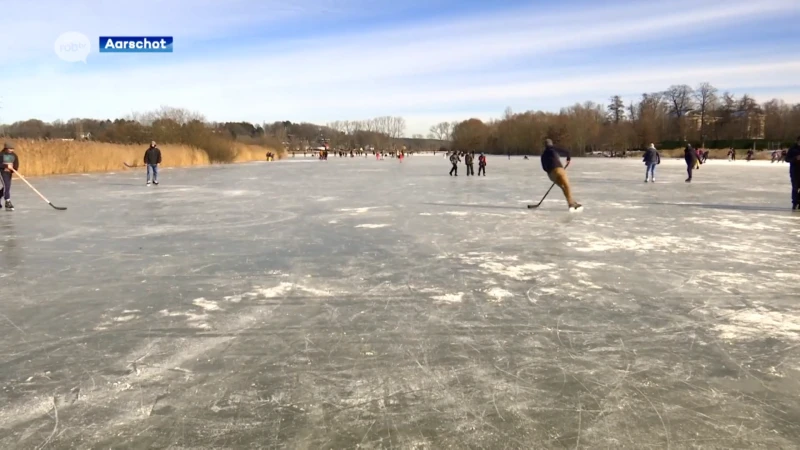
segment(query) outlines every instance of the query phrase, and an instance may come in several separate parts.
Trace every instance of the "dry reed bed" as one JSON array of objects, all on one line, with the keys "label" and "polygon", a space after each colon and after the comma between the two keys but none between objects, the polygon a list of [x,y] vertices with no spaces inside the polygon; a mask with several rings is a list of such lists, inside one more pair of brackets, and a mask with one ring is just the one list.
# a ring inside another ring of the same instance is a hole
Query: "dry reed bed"
[{"label": "dry reed bed", "polygon": [[[14,143],[21,162],[20,173],[29,176],[34,176],[117,171],[121,169],[124,161],[133,166],[143,166],[143,156],[148,145],[128,145],[86,141],[66,141],[16,140]],[[159,145],[162,152],[163,167],[185,167],[211,164],[208,154],[203,150],[184,145]],[[234,148],[236,152],[233,162],[263,161],[267,151],[273,151],[256,145],[236,144]]]}]

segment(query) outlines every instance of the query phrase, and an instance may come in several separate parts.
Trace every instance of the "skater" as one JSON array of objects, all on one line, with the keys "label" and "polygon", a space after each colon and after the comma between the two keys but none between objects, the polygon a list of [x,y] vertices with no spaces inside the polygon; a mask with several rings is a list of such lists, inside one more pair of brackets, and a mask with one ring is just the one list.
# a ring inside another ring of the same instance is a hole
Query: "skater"
[{"label": "skater", "polygon": [[732,147],[731,147],[728,152],[728,160],[729,162],[737,160],[736,159],[736,153],[734,148]]},{"label": "skater", "polygon": [[474,176],[474,155],[470,153],[466,153],[464,156],[464,160],[466,168],[466,175],[469,176]]},{"label": "skater", "polygon": [[478,176],[481,176],[482,173],[484,175],[482,176],[486,176],[486,159],[485,155],[481,152],[478,159],[479,163],[479,167]]},{"label": "skater", "polygon": [[800,211],[800,136],[798,136],[796,143],[787,151],[785,159],[784,157],[785,162],[789,163],[790,173],[790,178],[792,189],[792,207],[793,211]]},{"label": "skater", "polygon": [[460,161],[460,159],[457,152],[454,151],[450,157],[450,161],[452,165],[451,171],[449,172],[450,176],[458,176],[457,170],[458,168],[458,164]]},{"label": "skater", "polygon": [[144,155],[143,161],[147,168],[147,180],[146,185],[149,186],[151,182],[151,172],[152,174],[152,181],[154,185],[158,185],[158,167],[162,162],[161,150],[156,145],[156,141],[151,141],[150,147],[146,151]]},{"label": "skater", "polygon": [[646,166],[646,176],[644,182],[646,183],[649,181],[653,183],[655,182],[654,174],[656,167],[656,165],[660,164],[660,155],[652,142],[649,147],[645,151],[644,155],[643,160]]},{"label": "skater", "polygon": [[546,139],[545,144],[545,148],[541,156],[541,162],[543,170],[547,173],[550,180],[561,188],[570,209],[578,209],[582,206],[574,200],[572,196],[571,189],[565,170],[559,156],[565,156],[568,166],[571,161],[571,157],[568,151],[555,147],[551,139]]},{"label": "skater", "polygon": [[[11,169],[15,171],[19,170],[19,156],[15,153],[13,143],[9,142],[5,142],[2,151],[0,151],[0,200],[3,200],[6,210],[13,211],[14,207],[11,201],[11,186],[13,173]],[[0,202],[0,209],[4,206]]]},{"label": "skater", "polygon": [[754,153],[753,149],[749,149],[747,153],[746,159],[748,163],[749,162],[753,159],[754,155]]},{"label": "skater", "polygon": [[710,154],[710,150],[705,150],[703,153],[702,163],[704,164],[706,163],[708,159]]},{"label": "skater", "polygon": [[699,169],[700,165],[700,160],[698,159],[697,152],[693,149],[691,144],[687,144],[685,151],[685,161],[687,165],[687,169],[688,177],[685,181],[688,183],[691,183],[693,175],[693,170]]}]

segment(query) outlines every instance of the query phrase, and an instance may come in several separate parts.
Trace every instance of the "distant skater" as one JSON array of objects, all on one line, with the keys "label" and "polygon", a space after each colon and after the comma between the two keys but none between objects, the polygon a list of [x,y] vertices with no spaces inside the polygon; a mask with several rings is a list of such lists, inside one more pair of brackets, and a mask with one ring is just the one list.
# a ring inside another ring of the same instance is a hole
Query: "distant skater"
[{"label": "distant skater", "polygon": [[754,153],[753,149],[749,149],[747,153],[746,159],[748,163],[749,162],[754,158]]},{"label": "distant skater", "polygon": [[486,156],[481,152],[478,159],[479,165],[478,177],[479,175],[480,177],[482,173],[484,177],[485,175],[486,177]]},{"label": "distant skater", "polygon": [[578,210],[582,206],[574,200],[572,196],[571,187],[564,167],[559,156],[565,156],[568,166],[571,161],[570,153],[566,150],[555,147],[551,139],[546,139],[545,144],[545,148],[541,156],[541,162],[543,170],[548,174],[548,178],[561,189],[564,195],[570,209]]},{"label": "distant skater", "polygon": [[736,152],[734,148],[732,146],[729,150],[728,154],[728,158],[729,162],[734,161],[735,163],[736,159]]},{"label": "distant skater", "polygon": [[649,147],[645,151],[644,155],[643,160],[646,166],[646,174],[644,182],[646,183],[649,181],[653,183],[655,182],[655,177],[654,175],[656,167],[661,161],[660,155],[652,142]]},{"label": "distant skater", "polygon": [[449,172],[450,176],[458,176],[458,164],[460,161],[458,154],[454,151],[450,157],[450,161],[452,165],[451,171]]},{"label": "distant skater", "polygon": [[687,169],[688,177],[685,181],[687,183],[691,183],[693,176],[693,171],[700,168],[700,161],[698,158],[697,152],[694,150],[691,144],[687,144],[684,154],[685,161],[687,165]]},{"label": "distant skater", "polygon": [[143,161],[147,168],[147,179],[146,184],[148,187],[151,183],[151,173],[152,175],[152,181],[154,185],[158,185],[158,167],[162,162],[162,157],[160,149],[156,145],[156,141],[151,141],[150,147],[146,151],[144,155]]},{"label": "distant skater", "polygon": [[784,160],[789,163],[790,171],[790,178],[792,190],[792,195],[793,211],[800,211],[800,136],[798,136],[796,142],[787,152]]},{"label": "distant skater", "polygon": [[474,176],[474,155],[471,153],[466,153],[464,156],[464,160],[466,168],[466,175],[469,176]]},{"label": "distant skater", "polygon": [[[15,171],[19,170],[19,157],[15,152],[13,143],[9,142],[5,142],[2,151],[0,151],[0,196],[4,201],[5,208],[9,211],[13,211],[14,207],[11,201],[11,186],[13,173],[11,169]],[[0,208],[2,208],[2,204],[0,204]]]}]

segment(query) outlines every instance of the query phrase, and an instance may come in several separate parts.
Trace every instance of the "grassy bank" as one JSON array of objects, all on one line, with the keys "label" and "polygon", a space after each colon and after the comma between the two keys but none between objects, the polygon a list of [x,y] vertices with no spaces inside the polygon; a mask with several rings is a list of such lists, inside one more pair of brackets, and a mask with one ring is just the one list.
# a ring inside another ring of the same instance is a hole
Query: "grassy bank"
[{"label": "grassy bank", "polygon": [[[119,171],[123,162],[136,166],[143,166],[142,158],[148,145],[128,145],[86,141],[70,141],[16,140],[14,143],[21,162],[20,173],[30,176]],[[206,150],[184,145],[167,145],[158,145],[162,152],[163,167],[184,167],[210,164],[220,158],[211,158]],[[265,161],[268,150],[278,154],[275,150],[256,145],[233,144],[234,155],[225,159],[234,162]],[[284,156],[278,153],[279,158]]]}]

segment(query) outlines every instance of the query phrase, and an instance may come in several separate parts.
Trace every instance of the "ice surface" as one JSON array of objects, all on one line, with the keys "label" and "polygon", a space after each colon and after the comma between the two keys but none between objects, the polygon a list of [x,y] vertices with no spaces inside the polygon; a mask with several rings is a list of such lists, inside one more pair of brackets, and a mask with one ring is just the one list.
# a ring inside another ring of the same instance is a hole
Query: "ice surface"
[{"label": "ice surface", "polygon": [[635,160],[575,159],[568,171],[584,212],[570,215],[557,188],[537,211],[525,209],[550,187],[537,159],[489,157],[488,177],[448,177],[449,163],[442,157],[414,156],[403,161],[332,157],[328,162],[300,160],[162,171],[160,187],[145,187],[143,171],[30,180],[66,212],[53,211],[19,182],[14,188],[17,211],[0,214],[0,448],[33,448],[49,440],[49,448],[698,448],[798,448],[800,436],[800,215],[789,212],[788,167],[779,164],[713,161],[697,171],[694,184],[686,185],[682,161],[666,160],[658,167],[656,184],[644,184],[644,165]]}]

